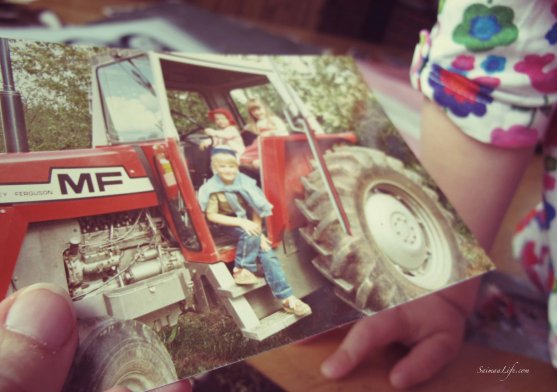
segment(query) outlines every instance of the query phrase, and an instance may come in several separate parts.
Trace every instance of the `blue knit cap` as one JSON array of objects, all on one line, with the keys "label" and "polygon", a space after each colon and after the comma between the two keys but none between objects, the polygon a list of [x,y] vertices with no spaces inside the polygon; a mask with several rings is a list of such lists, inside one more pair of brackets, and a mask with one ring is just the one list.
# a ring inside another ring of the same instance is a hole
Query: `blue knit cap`
[{"label": "blue knit cap", "polygon": [[228,154],[236,158],[237,156],[235,151],[231,149],[227,148],[217,147],[211,149],[211,157],[217,154]]}]

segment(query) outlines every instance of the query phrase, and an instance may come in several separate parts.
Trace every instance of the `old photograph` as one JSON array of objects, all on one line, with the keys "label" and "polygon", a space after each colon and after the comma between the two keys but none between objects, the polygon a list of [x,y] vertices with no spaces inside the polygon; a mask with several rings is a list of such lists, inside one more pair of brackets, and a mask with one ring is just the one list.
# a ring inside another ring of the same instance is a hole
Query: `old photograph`
[{"label": "old photograph", "polygon": [[97,48],[10,40],[1,60],[21,98],[21,107],[3,115],[15,120],[9,130],[3,121],[4,142],[0,154],[0,253],[2,297],[37,282],[52,282],[70,293],[80,324],[80,345],[66,390],[101,391],[119,382],[141,391],[194,375],[374,314],[491,270],[492,263],[383,111],[350,56],[226,56]]}]

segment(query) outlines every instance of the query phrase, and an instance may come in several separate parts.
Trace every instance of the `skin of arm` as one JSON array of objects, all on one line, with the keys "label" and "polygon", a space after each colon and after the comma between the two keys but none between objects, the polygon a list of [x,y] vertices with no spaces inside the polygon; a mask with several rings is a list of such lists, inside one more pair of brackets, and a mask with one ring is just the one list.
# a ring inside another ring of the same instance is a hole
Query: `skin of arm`
[{"label": "skin of arm", "polygon": [[204,131],[207,135],[212,136],[217,136],[218,131],[214,130],[216,129],[210,128],[205,128]]},{"label": "skin of arm", "polygon": [[217,224],[228,226],[234,226],[243,228],[247,232],[251,235],[261,235],[261,248],[265,251],[271,250],[270,242],[267,238],[262,232],[262,219],[257,213],[253,212],[252,220],[235,217],[217,213],[207,213],[207,219],[211,222]]},{"label": "skin of arm", "polygon": [[210,222],[221,225],[228,226],[232,226],[239,227],[246,231],[250,235],[257,235],[261,234],[261,227],[254,222],[248,219],[240,218],[234,216],[230,216],[218,213],[208,213],[207,218]]},{"label": "skin of arm", "polygon": [[[390,381],[396,388],[406,388],[427,380],[445,366],[458,352],[462,344],[466,318],[473,308],[480,279],[475,278],[357,322],[337,349],[322,365],[322,373],[329,378],[339,378],[349,373],[375,349],[397,342],[409,347],[408,353],[397,362],[390,371]],[[501,149],[475,141],[456,127],[436,104],[426,100],[422,110],[421,162],[446,195],[461,217],[484,248],[489,251],[504,215],[532,154],[533,148],[513,149]]]},{"label": "skin of arm", "polygon": [[223,139],[233,139],[239,136],[240,136],[239,129],[235,126],[229,126],[225,128],[217,132],[216,132],[219,137]]},{"label": "skin of arm", "polygon": [[223,129],[217,130],[211,128],[207,128],[203,131],[208,135],[214,137],[216,137],[222,139],[231,139],[236,137],[240,135],[238,130],[237,127],[233,126],[229,126]]}]

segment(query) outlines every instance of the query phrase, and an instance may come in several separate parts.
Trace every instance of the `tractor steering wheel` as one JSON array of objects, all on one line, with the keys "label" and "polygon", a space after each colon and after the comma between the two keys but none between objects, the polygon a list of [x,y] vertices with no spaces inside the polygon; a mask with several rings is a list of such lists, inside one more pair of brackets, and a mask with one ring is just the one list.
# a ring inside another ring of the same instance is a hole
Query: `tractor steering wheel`
[{"label": "tractor steering wheel", "polygon": [[214,141],[212,137],[204,133],[202,133],[205,127],[201,126],[196,126],[179,135],[180,136],[180,140],[185,143],[190,145],[201,146],[204,140],[210,140],[209,147],[213,145]]}]

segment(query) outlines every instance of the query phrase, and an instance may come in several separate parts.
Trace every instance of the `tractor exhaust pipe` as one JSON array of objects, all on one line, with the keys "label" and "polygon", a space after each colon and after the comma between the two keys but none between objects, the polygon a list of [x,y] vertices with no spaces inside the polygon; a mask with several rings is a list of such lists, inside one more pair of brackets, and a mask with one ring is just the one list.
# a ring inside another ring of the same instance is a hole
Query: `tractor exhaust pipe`
[{"label": "tractor exhaust pipe", "polygon": [[0,38],[0,65],[3,84],[2,91],[0,91],[0,106],[5,143],[7,152],[28,152],[29,148],[27,138],[22,99],[20,94],[16,91],[13,77],[8,39]]}]

